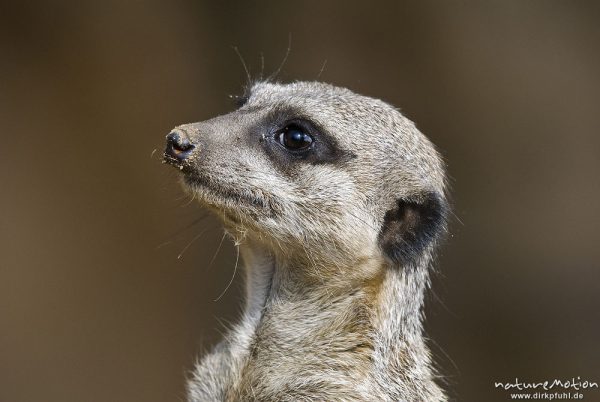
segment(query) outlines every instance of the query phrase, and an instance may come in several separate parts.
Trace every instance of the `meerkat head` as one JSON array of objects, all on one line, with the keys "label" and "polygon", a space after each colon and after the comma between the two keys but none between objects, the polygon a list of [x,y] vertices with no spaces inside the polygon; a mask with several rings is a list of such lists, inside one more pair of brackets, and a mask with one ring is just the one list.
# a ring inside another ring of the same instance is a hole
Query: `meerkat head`
[{"label": "meerkat head", "polygon": [[184,184],[205,205],[216,211],[234,237],[249,236],[269,247],[275,255],[303,260],[318,267],[354,265],[366,258],[377,259],[408,268],[422,255],[429,252],[444,227],[445,207],[443,164],[432,144],[399,111],[382,101],[356,94],[349,90],[315,82],[298,82],[285,85],[261,82],[253,85],[233,112],[202,122],[177,126],[167,137],[165,161],[181,170]]}]

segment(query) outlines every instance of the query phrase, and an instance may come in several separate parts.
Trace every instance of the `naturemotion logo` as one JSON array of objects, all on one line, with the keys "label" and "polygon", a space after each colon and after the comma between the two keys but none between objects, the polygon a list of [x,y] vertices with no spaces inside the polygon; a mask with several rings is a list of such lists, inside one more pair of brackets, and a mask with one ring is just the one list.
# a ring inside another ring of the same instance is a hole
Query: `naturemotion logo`
[{"label": "naturemotion logo", "polygon": [[506,391],[512,391],[509,395],[510,399],[549,400],[579,400],[585,398],[581,391],[595,389],[599,388],[598,382],[584,379],[578,376],[568,379],[558,379],[535,381],[527,381],[516,378],[512,381],[506,382],[494,382],[495,389],[502,389]]}]

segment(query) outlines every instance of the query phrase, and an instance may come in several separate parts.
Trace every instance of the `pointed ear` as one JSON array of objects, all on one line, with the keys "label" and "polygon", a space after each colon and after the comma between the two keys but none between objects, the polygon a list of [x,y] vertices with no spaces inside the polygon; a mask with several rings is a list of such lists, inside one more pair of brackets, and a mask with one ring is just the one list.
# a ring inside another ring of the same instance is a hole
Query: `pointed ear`
[{"label": "pointed ear", "polygon": [[379,245],[386,256],[396,264],[405,265],[415,260],[431,244],[437,240],[446,228],[446,217],[448,209],[448,204],[444,197],[436,193],[427,193],[416,197],[398,200],[395,207],[386,212],[383,224],[379,234]]}]

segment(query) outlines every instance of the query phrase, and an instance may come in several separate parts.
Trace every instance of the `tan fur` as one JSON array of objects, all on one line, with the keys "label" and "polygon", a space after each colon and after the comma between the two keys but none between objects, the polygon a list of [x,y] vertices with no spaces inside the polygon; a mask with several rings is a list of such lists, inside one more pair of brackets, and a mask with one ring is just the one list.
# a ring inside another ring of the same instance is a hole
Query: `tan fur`
[{"label": "tan fur", "polygon": [[[429,354],[422,335],[422,297],[429,284],[428,273],[439,231],[444,231],[443,212],[429,209],[445,206],[443,164],[431,143],[403,115],[384,102],[322,83],[296,83],[283,85],[261,82],[251,87],[246,104],[230,114],[204,122],[180,126],[174,130],[197,146],[187,159],[178,161],[167,155],[166,160],[182,170],[186,187],[197,195],[201,202],[222,217],[228,232],[239,245],[246,272],[247,301],[243,316],[219,345],[199,363],[189,386],[190,401],[442,401],[447,400],[435,382]],[[294,118],[308,120],[320,131],[315,137],[325,151],[302,159],[290,157],[274,140],[279,126]],[[438,211],[441,221],[433,221]]]}]

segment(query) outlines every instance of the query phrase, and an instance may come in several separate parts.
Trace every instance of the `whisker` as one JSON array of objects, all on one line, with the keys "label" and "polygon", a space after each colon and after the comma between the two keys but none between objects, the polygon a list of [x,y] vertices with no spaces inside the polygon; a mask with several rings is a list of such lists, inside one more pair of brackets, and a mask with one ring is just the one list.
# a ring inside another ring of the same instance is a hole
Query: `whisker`
[{"label": "whisker", "polygon": [[195,191],[193,194],[192,192],[192,196],[190,200],[186,203],[181,206],[181,207],[185,207],[189,205],[194,201],[196,195]]},{"label": "whisker", "polygon": [[165,243],[161,243],[164,244],[170,241],[178,235],[182,233],[184,231],[194,226],[209,217],[209,212],[207,212],[192,221],[188,224],[172,233],[165,238]]},{"label": "whisker", "polygon": [[238,56],[241,62],[243,67],[246,74],[247,80],[247,85],[250,86],[252,82],[251,76],[248,68],[243,57],[240,52],[236,46],[233,46],[232,48]]},{"label": "whisker", "polygon": [[181,193],[183,194],[179,196],[173,200],[178,202],[185,199],[189,196],[189,194],[184,192],[185,193]]},{"label": "whisker", "polygon": [[260,75],[259,77],[262,82],[263,79],[265,63],[264,53],[262,52],[260,52],[261,66]]},{"label": "whisker", "polygon": [[204,269],[207,270],[212,266],[212,265],[216,259],[217,256],[222,246],[224,240],[227,234],[225,231],[215,252],[210,262],[206,268]]},{"label": "whisker", "polygon": [[320,80],[318,79],[320,78],[322,73],[323,73],[327,63],[327,59],[325,59],[318,74],[316,78],[316,80]]},{"label": "whisker", "polygon": [[284,57],[278,68],[275,71],[275,72],[268,77],[267,81],[270,81],[276,78],[287,61],[289,55],[291,51],[291,42],[292,40],[291,31],[288,36],[288,46]]},{"label": "whisker", "polygon": [[451,213],[462,226],[465,226],[464,222],[461,220],[455,212],[451,210],[450,213],[451,211]]},{"label": "whisker", "polygon": [[172,241],[170,240],[168,241],[166,241],[160,244],[156,247],[157,250],[167,245],[172,243]]},{"label": "whisker", "polygon": [[186,251],[200,236],[206,232],[206,229],[204,229],[191,240],[183,249],[179,254],[177,257],[177,259],[181,259],[181,258]]},{"label": "whisker", "polygon": [[239,255],[240,253],[239,248],[239,244],[235,247],[237,248],[236,259],[234,270],[233,274],[228,284],[224,290],[214,301],[215,302],[219,301],[229,288],[233,282],[234,279],[236,274],[239,260]]}]

